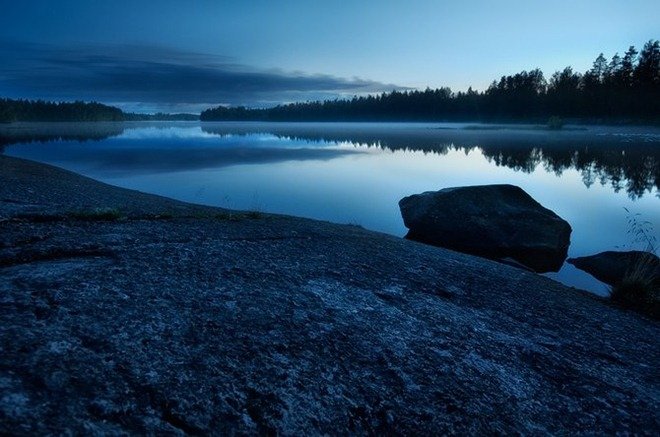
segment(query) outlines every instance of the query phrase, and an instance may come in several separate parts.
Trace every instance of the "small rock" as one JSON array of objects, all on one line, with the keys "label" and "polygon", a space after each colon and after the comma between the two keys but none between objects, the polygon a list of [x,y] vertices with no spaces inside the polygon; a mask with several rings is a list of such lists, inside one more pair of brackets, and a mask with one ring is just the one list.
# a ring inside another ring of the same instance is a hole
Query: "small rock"
[{"label": "small rock", "polygon": [[588,273],[597,279],[609,285],[614,285],[619,282],[627,276],[634,275],[639,275],[660,281],[660,258],[653,253],[641,251],[606,251],[594,255],[567,259],[567,262]]}]

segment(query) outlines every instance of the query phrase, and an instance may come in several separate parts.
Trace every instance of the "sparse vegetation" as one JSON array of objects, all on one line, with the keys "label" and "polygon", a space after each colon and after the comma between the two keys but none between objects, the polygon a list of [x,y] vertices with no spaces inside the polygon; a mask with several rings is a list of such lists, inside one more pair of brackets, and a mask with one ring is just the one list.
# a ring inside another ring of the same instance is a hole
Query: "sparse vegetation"
[{"label": "sparse vegetation", "polygon": [[657,255],[658,251],[658,247],[657,238],[654,233],[654,229],[653,225],[650,221],[641,219],[641,213],[633,213],[626,207],[622,208],[626,211],[627,217],[628,229],[627,234],[631,236],[633,245],[637,244],[641,244],[644,251]]},{"label": "sparse vegetation", "polygon": [[635,310],[656,319],[660,319],[660,280],[657,273],[657,266],[655,262],[654,255],[649,253],[649,256],[641,259],[620,282],[612,286],[610,293],[610,299],[623,307]]},{"label": "sparse vegetation", "polygon": [[263,213],[259,211],[253,210],[254,211],[239,212],[235,212],[229,211],[215,214],[214,218],[218,220],[238,221],[245,219],[260,219],[264,217]]},{"label": "sparse vegetation", "polygon": [[228,211],[229,212],[224,212],[216,214],[215,214],[214,218],[218,220],[231,220],[235,219],[236,214],[232,214],[232,212]]},{"label": "sparse vegetation", "polygon": [[96,208],[89,210],[81,210],[69,213],[68,216],[74,219],[88,221],[113,221],[121,219],[123,217],[120,211],[116,209],[112,208]]},{"label": "sparse vegetation", "polygon": [[647,256],[641,256],[637,262],[629,269],[625,277],[610,289],[610,299],[623,307],[643,313],[655,319],[660,319],[660,281],[657,256],[658,248],[652,222],[640,219],[641,215],[624,208],[627,214],[627,219],[629,228],[627,233],[633,237],[633,244],[642,244]]}]

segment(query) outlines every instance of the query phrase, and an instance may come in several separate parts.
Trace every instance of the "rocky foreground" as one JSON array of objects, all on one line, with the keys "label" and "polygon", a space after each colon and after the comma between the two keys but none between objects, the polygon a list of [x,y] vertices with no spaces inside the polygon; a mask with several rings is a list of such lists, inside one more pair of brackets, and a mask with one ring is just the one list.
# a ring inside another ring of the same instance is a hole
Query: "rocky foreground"
[{"label": "rocky foreground", "polygon": [[289,217],[234,212],[188,204],[113,187],[56,168],[0,156],[0,434],[90,433],[107,434],[136,433],[206,434],[257,433],[305,434],[570,433],[596,434],[617,432],[660,433],[660,330],[657,322],[610,306],[606,301],[538,275],[482,259],[348,226]]}]

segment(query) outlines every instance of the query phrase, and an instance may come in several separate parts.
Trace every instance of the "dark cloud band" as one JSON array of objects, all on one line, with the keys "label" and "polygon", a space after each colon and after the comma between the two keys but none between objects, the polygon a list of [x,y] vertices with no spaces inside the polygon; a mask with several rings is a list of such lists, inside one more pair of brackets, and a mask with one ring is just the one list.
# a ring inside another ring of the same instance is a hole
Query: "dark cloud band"
[{"label": "dark cloud band", "polygon": [[63,48],[40,45],[17,44],[0,46],[3,64],[0,68],[0,94],[51,99],[91,99],[109,102],[130,102],[143,105],[192,106],[219,104],[262,106],[279,102],[337,97],[345,95],[375,92],[402,88],[394,85],[356,78],[348,79],[327,75],[312,75],[265,70],[234,63],[230,58],[145,46],[84,46]]}]

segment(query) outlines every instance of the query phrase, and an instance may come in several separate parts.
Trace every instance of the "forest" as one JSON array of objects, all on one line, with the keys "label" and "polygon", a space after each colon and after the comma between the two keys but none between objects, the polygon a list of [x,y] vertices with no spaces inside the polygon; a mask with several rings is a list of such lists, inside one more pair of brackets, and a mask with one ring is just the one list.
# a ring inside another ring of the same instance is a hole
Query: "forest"
[{"label": "forest", "polygon": [[27,121],[57,122],[90,121],[120,121],[124,120],[124,114],[121,109],[94,102],[88,103],[79,101],[68,103],[64,103],[48,102],[40,100],[33,101],[29,100],[20,100],[4,99],[0,98],[0,122]]},{"label": "forest", "polygon": [[[595,60],[591,69],[581,74],[569,66],[546,79],[542,71],[535,69],[496,79],[484,92],[472,90],[454,92],[449,88],[427,89],[423,91],[394,91],[377,95],[356,96],[351,99],[342,99],[285,104],[269,108],[253,108],[220,106],[203,111],[199,118],[203,121],[238,120],[283,121],[463,121],[471,120],[490,121],[548,120],[577,119],[592,121],[625,121],[660,123],[660,44],[658,40],[649,40],[639,52],[633,45],[621,57],[617,52],[609,61],[602,52]],[[561,127],[556,121],[553,127]]]},{"label": "forest", "polygon": [[639,52],[633,45],[621,56],[617,53],[608,61],[602,53],[596,58],[590,70],[580,73],[568,67],[554,73],[548,80],[539,68],[503,77],[495,81],[483,92],[472,90],[455,92],[446,87],[435,89],[400,91],[342,99],[284,104],[269,108],[256,108],[220,106],[203,111],[200,116],[193,114],[143,114],[127,113],[118,108],[95,102],[49,102],[41,100],[14,100],[0,97],[0,122],[27,121],[110,121],[179,120],[228,121],[252,120],[257,121],[539,121],[551,120],[550,127],[560,127],[564,120],[581,120],[593,122],[639,122],[660,124],[660,41],[650,39]]},{"label": "forest", "polygon": [[16,100],[0,98],[0,122],[30,121],[35,122],[72,122],[127,121],[172,121],[176,120],[190,121],[199,120],[199,116],[195,114],[179,113],[171,114],[161,113],[149,114],[127,113],[116,107],[110,106],[95,102],[86,103],[81,101],[71,102],[49,102],[41,100]]}]

